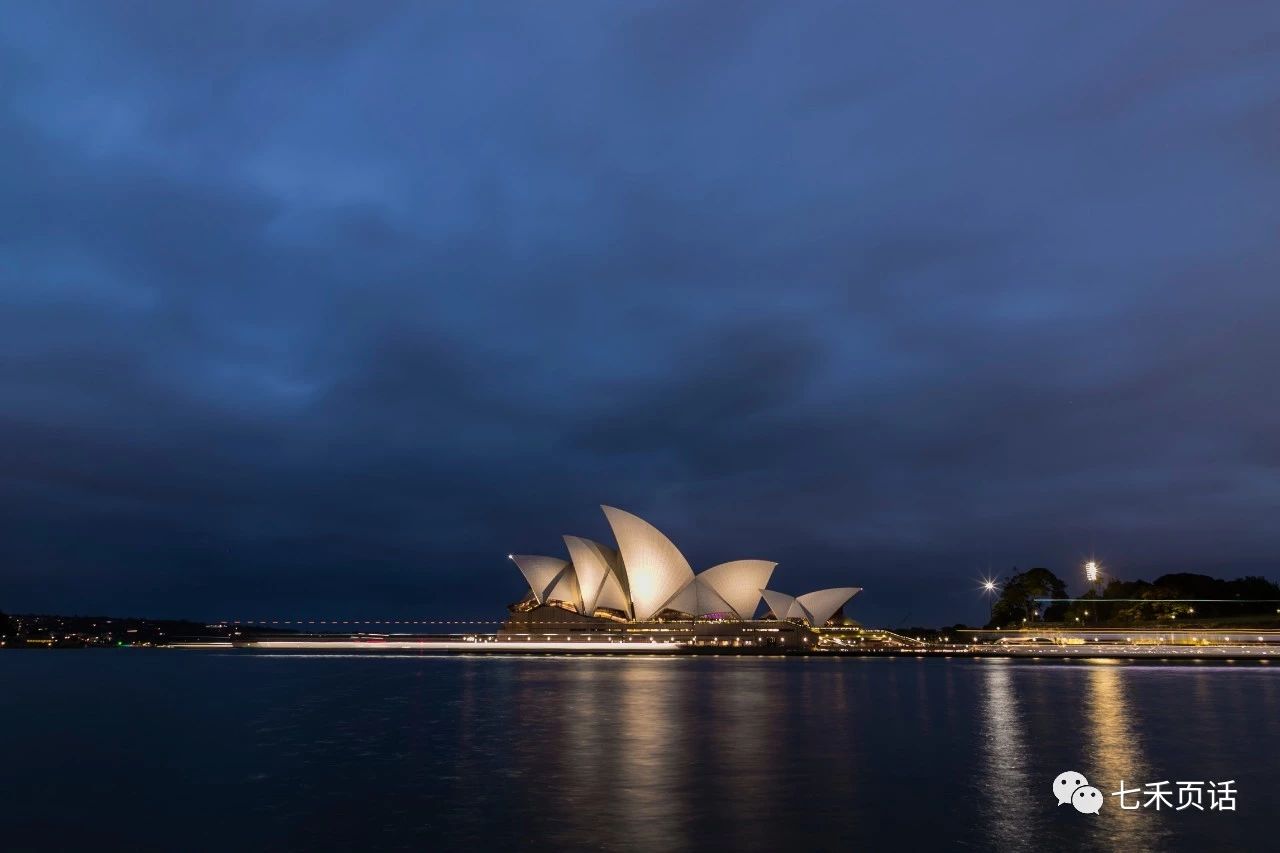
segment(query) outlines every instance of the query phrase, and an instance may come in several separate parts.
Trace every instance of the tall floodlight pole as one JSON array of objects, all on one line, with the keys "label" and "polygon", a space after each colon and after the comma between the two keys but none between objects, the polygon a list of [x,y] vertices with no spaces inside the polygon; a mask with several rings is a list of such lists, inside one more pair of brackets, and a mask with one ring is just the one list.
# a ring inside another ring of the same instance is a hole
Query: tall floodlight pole
[{"label": "tall floodlight pole", "polygon": [[1095,597],[1100,598],[1101,574],[1100,566],[1096,560],[1090,560],[1085,563],[1084,568],[1086,580],[1092,587],[1095,593]]}]

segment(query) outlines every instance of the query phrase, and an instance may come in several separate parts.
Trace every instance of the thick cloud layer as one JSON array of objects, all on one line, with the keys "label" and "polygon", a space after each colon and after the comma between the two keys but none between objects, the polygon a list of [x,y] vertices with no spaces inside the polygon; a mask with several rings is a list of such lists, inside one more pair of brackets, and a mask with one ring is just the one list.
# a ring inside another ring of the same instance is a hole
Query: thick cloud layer
[{"label": "thick cloud layer", "polygon": [[1089,552],[1124,577],[1178,570],[1272,574],[1280,549],[1280,406],[1275,389],[1280,322],[1280,16],[1270,4],[902,4],[480,4],[44,3],[8,9],[0,33],[0,289],[0,608],[253,618],[495,617],[522,589],[505,553],[558,551],[560,533],[606,537],[599,502],[630,508],[669,532],[699,568],[732,558],[774,558],[780,589],[864,585],[854,615],[888,624],[982,618],[973,578],[1012,566],[1045,565],[1073,577]]}]

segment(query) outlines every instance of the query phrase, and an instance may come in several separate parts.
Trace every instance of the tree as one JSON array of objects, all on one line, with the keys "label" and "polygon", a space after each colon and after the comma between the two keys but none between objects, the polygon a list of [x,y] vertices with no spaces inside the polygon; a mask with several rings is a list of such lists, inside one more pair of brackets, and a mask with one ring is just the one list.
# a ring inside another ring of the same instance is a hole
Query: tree
[{"label": "tree", "polygon": [[1100,603],[1106,600],[1099,596],[1094,589],[1089,589],[1073,602],[1069,604],[1063,605],[1064,611],[1061,620],[1070,627],[1087,624],[1091,621],[1095,623],[1102,618]]},{"label": "tree", "polygon": [[1262,577],[1247,577],[1229,581],[1193,573],[1174,573],[1160,576],[1154,582],[1111,580],[1104,592],[1104,600],[1117,599],[1116,606],[1106,610],[1108,618],[1119,622],[1136,623],[1162,620],[1171,618],[1205,620],[1226,618],[1271,616],[1275,611],[1275,600],[1280,599],[1280,587]]},{"label": "tree", "polygon": [[[1065,599],[1067,595],[1065,583],[1046,568],[1033,568],[1024,572],[1016,573],[1004,583],[999,597],[992,608],[992,620],[987,627],[1019,627],[1035,618],[1037,610],[1037,598]],[[1043,615],[1046,621],[1059,621],[1065,616],[1066,606],[1061,603],[1055,603],[1046,607]]]}]

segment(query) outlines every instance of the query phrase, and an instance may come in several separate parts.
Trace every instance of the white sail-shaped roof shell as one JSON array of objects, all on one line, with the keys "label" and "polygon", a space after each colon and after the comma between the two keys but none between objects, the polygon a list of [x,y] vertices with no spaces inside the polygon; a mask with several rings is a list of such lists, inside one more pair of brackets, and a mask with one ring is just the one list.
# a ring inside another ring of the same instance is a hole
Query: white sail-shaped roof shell
[{"label": "white sail-shaped roof shell", "polygon": [[859,592],[862,588],[833,588],[807,593],[796,598],[796,603],[804,609],[806,616],[813,627],[822,627],[835,613],[842,606]]},{"label": "white sail-shaped roof shell", "polygon": [[760,592],[774,618],[780,620],[791,618],[794,611],[799,610],[795,597],[776,591],[761,589]]},{"label": "white sail-shaped roof shell", "polygon": [[718,590],[703,577],[699,575],[695,579],[693,584],[697,592],[698,603],[697,608],[697,616],[703,616],[713,614],[725,614],[737,616],[737,612],[727,600],[720,594]]},{"label": "white sail-shaped roof shell", "polygon": [[[727,604],[729,611],[741,619],[748,620],[753,617],[760,601],[762,588],[766,587],[777,563],[760,560],[737,560],[714,566],[699,573],[697,577],[699,584],[713,589],[717,597]],[[706,612],[725,612],[722,610],[710,610]]]},{"label": "white sail-shaped roof shell", "polygon": [[606,579],[596,603],[596,607],[610,608],[631,616],[632,612],[631,604],[616,574],[611,573]]},{"label": "white sail-shaped roof shell", "polygon": [[529,555],[511,555],[510,559],[516,564],[526,579],[538,604],[544,604],[548,599],[548,594],[556,584],[569,564],[565,560],[553,557]]},{"label": "white sail-shaped roof shell", "polygon": [[703,616],[713,614],[736,614],[731,605],[699,574],[681,590],[660,608],[659,611],[667,609],[695,616]]},{"label": "white sail-shaped roof shell", "polygon": [[544,602],[559,601],[571,605],[580,613],[585,612],[581,593],[574,566],[570,563],[566,563],[565,567],[555,579],[546,594]]},{"label": "white sail-shaped roof shell", "polygon": [[[564,535],[564,540],[574,567],[581,595],[583,614],[591,615],[599,605],[629,612],[624,592],[613,571],[618,559],[616,553],[605,545],[576,536]],[[602,596],[607,597],[608,601],[601,601]]]},{"label": "white sail-shaped roof shell", "polygon": [[698,599],[696,581],[691,581],[660,607],[658,612],[665,610],[671,610],[691,615],[698,615]]},{"label": "white sail-shaped roof shell", "polygon": [[633,514],[604,505],[603,510],[616,538],[632,604],[634,618],[643,621],[653,618],[671,598],[683,589],[694,577],[689,563],[671,541],[651,525]]}]

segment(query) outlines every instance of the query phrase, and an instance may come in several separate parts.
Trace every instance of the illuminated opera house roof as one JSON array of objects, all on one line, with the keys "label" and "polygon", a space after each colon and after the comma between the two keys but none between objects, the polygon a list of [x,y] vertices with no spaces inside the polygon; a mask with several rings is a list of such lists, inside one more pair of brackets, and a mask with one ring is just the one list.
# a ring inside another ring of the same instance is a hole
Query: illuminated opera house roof
[{"label": "illuminated opera house roof", "polygon": [[766,589],[776,563],[762,560],[734,560],[695,573],[686,558],[667,537],[643,519],[614,507],[602,506],[617,543],[617,548],[575,536],[563,536],[569,559],[545,556],[509,555],[528,581],[530,606],[553,605],[587,616],[602,614],[637,621],[649,621],[668,614],[689,617],[713,616],[752,620],[763,597],[773,619],[798,619],[820,628],[861,588],[849,587],[821,590],[794,597]]}]

